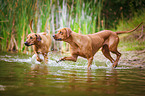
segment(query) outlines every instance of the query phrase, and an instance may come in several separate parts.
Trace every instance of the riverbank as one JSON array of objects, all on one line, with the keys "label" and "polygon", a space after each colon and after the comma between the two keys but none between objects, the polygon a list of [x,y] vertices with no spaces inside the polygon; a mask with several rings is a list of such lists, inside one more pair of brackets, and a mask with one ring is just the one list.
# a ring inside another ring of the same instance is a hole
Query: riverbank
[{"label": "riverbank", "polygon": [[[120,51],[122,55],[119,61],[119,65],[132,66],[132,67],[145,68],[145,50],[135,51],[123,51],[119,50],[119,53]],[[94,58],[94,60],[99,61],[106,62],[110,61],[106,58],[105,57],[100,50],[99,52],[97,52]],[[112,54],[110,55],[114,58],[116,58],[116,55]]]},{"label": "riverbank", "polygon": [[145,67],[145,50],[140,50],[142,51],[130,51],[122,52],[122,56],[120,62],[121,63],[127,65],[131,65],[141,67],[139,68]]}]

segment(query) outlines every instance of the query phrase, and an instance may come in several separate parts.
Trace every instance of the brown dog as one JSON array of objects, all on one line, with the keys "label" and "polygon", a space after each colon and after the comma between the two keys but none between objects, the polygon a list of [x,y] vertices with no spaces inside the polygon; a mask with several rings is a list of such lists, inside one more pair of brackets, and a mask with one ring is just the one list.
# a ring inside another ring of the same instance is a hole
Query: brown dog
[{"label": "brown dog", "polygon": [[32,44],[34,52],[35,53],[37,57],[37,61],[41,62],[42,60],[41,58],[40,60],[39,54],[42,54],[44,56],[44,60],[46,64],[48,60],[48,59],[47,55],[49,51],[49,48],[51,44],[51,40],[50,36],[46,33],[45,32],[41,33],[34,33],[31,26],[32,24],[32,20],[30,23],[30,28],[31,32],[27,37],[27,39],[25,43],[23,43],[27,46],[31,46]]},{"label": "brown dog", "polygon": [[[90,69],[90,65],[92,64],[93,58],[93,57],[98,50],[102,47],[102,51],[105,57],[109,59],[113,64],[113,67],[117,67],[119,59],[120,59],[121,53],[118,52],[117,48],[119,41],[118,33],[119,34],[131,32],[137,29],[142,23],[141,23],[134,29],[129,31],[125,31],[113,32],[109,30],[106,30],[98,32],[93,34],[83,35],[74,32],[69,28],[64,28],[59,30],[57,34],[53,35],[53,36],[55,40],[68,42],[70,44],[71,54],[73,56],[61,58],[58,62],[67,60],[76,62],[78,56],[80,56],[86,58],[87,58],[88,62],[88,69]],[[111,57],[110,52],[111,52],[117,55],[116,61]]]}]

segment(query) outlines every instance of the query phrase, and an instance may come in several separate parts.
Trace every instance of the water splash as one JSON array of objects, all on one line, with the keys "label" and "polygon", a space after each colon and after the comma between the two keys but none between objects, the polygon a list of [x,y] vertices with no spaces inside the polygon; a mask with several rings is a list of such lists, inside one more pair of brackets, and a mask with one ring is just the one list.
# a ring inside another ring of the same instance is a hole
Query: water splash
[{"label": "water splash", "polygon": [[[37,61],[36,58],[36,54],[34,54],[31,59],[31,63],[34,64],[41,64],[41,62]],[[41,58],[44,62],[44,56],[41,54],[39,54],[40,60]]]},{"label": "water splash", "polygon": [[[63,61],[58,63],[55,61],[60,59],[61,58],[56,55],[53,55],[53,57],[51,52],[49,56],[48,54],[48,63],[46,64],[45,65],[52,68],[53,67],[60,67],[64,69],[87,69],[87,60],[85,59],[80,58],[76,61],[78,62],[67,61]],[[39,62],[36,60],[36,56],[35,54],[31,57],[30,57],[27,59],[20,58],[19,56],[9,56],[11,55],[0,56],[0,60],[2,60],[8,62],[23,62],[21,63],[25,62],[31,64],[31,66],[34,66],[39,64],[40,65],[45,63],[43,62]],[[93,62],[92,66],[91,64],[91,69],[110,69],[112,68],[112,64],[108,59],[105,64],[105,65],[101,65],[104,64],[105,63],[101,63],[101,64],[100,66],[99,62],[95,63],[97,62]],[[132,67],[129,67],[123,66],[125,67],[120,66],[122,67],[118,67],[114,69],[128,69]],[[42,54],[39,55],[42,60],[44,61],[44,58]]]},{"label": "water splash", "polygon": [[107,67],[112,67],[112,63],[108,60],[106,62]]},{"label": "water splash", "polygon": [[32,58],[26,59],[22,59],[18,57],[20,56],[14,56],[7,55],[3,56],[0,56],[0,60],[2,60],[8,62],[25,62],[30,63],[31,59]]}]

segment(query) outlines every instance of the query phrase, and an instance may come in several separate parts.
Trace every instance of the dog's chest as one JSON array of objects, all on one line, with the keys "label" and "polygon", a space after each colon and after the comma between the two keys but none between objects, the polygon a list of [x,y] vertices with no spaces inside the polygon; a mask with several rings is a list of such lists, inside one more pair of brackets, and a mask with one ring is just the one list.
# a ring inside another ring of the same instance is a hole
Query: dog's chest
[{"label": "dog's chest", "polygon": [[82,49],[78,47],[79,48],[71,48],[71,54],[80,56],[86,58],[88,57],[88,54],[86,54],[91,52],[86,52],[86,50],[84,49]]},{"label": "dog's chest", "polygon": [[34,49],[36,52],[41,54],[42,53],[47,53],[49,49],[48,50],[47,46],[34,46]]}]

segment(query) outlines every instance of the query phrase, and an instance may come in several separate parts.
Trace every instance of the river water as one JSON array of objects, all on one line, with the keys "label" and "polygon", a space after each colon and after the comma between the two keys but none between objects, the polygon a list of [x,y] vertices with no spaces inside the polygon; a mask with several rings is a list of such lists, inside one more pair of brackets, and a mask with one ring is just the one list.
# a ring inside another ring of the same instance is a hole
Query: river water
[{"label": "river water", "polygon": [[14,53],[2,53],[1,51],[0,56],[0,96],[105,96],[145,96],[145,69],[143,68],[134,67],[122,65],[120,64],[116,69],[112,69],[110,63],[102,62],[93,60],[93,66],[92,64],[91,70],[87,70],[87,60],[83,59],[84,58],[79,58],[77,62],[71,62],[69,61],[57,63],[54,61],[64,56],[65,55],[63,55],[59,53],[49,53],[49,59],[48,64],[42,64],[36,61],[35,56],[26,55]]}]

